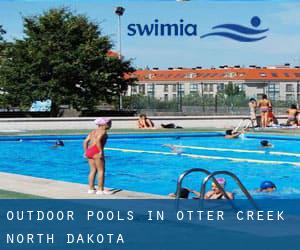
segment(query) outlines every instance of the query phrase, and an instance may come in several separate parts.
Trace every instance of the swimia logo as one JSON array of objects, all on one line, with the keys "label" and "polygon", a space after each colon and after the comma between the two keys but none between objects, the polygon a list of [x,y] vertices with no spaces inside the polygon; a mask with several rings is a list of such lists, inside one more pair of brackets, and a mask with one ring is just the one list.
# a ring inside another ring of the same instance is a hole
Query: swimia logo
[{"label": "swimia logo", "polygon": [[[158,19],[154,19],[154,23],[142,25],[143,24],[130,24],[127,26],[128,32],[128,36],[155,36],[159,37],[170,36],[198,36],[199,29],[197,24],[186,24],[183,19],[180,19],[178,23],[166,24],[160,23]],[[251,27],[230,23],[217,25],[212,27],[212,29],[217,31],[200,35],[201,39],[214,36],[222,37],[240,42],[253,42],[261,40],[267,37],[266,35],[260,35],[267,32],[270,29],[258,29],[261,23],[261,19],[255,15],[250,21]]]}]

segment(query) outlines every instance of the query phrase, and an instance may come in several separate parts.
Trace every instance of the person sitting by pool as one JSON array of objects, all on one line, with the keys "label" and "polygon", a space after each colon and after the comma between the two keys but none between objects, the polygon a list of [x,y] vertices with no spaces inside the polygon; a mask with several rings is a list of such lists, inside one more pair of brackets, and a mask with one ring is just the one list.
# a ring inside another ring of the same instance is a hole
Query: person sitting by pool
[{"label": "person sitting by pool", "polygon": [[297,125],[297,118],[298,110],[296,105],[294,104],[293,103],[287,111],[288,115],[287,125],[290,126]]},{"label": "person sitting by pool", "polygon": [[269,142],[268,140],[262,140],[260,143],[263,148],[270,148],[274,146],[270,143]]},{"label": "person sitting by pool", "polygon": [[[88,176],[89,184],[89,188],[88,193],[91,194],[95,193],[99,195],[106,194],[111,194],[111,192],[104,189],[105,166],[105,162],[104,149],[107,139],[107,132],[111,127],[111,120],[106,118],[98,118],[94,121],[98,128],[92,131],[86,138],[83,143],[84,156],[88,159],[90,169],[89,178]],[[98,191],[95,190],[95,178],[98,173]]]},{"label": "person sitting by pool", "polygon": [[150,119],[144,114],[140,114],[138,121],[138,128],[141,129],[155,129],[155,126],[151,119]]},{"label": "person sitting by pool", "polygon": [[228,139],[235,139],[239,137],[244,131],[242,130],[243,131],[238,131],[231,129],[230,130],[226,130],[225,133],[225,138]]},{"label": "person sitting by pool", "polygon": [[260,188],[256,191],[259,192],[274,192],[276,189],[276,185],[271,181],[263,181],[260,186]]},{"label": "person sitting by pool", "polygon": [[64,146],[64,142],[62,140],[58,140],[54,143],[56,144],[51,147],[54,148],[63,147]]}]

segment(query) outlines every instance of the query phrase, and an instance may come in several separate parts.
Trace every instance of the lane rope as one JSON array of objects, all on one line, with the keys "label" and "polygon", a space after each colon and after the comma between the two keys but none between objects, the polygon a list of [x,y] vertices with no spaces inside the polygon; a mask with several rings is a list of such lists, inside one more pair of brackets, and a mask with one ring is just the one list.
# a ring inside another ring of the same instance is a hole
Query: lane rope
[{"label": "lane rope", "polygon": [[300,154],[295,153],[283,152],[272,151],[256,150],[250,150],[238,149],[220,148],[215,148],[196,146],[192,146],[176,145],[172,145],[175,147],[180,148],[184,148],[200,150],[214,151],[229,152],[249,153],[263,154],[280,155],[291,156],[300,157]]},{"label": "lane rope", "polygon": [[[290,162],[282,161],[262,160],[257,159],[237,158],[231,157],[217,156],[213,156],[203,155],[193,154],[181,153],[180,156],[183,156],[191,158],[209,159],[220,160],[227,160],[235,162],[248,162],[252,163],[271,164],[277,164],[275,165],[285,164],[297,166],[300,166],[300,162]],[[178,153],[172,152],[163,152],[159,151],[143,150],[130,149],[118,148],[105,148],[105,150],[116,151],[131,153],[146,153],[150,154],[167,155],[178,155]]]}]

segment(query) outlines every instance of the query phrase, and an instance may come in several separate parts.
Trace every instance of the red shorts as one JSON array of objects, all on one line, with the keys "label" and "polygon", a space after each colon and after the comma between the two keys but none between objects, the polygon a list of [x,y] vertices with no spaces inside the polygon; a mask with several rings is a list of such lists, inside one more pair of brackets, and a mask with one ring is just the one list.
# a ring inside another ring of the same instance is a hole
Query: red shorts
[{"label": "red shorts", "polygon": [[85,154],[87,158],[92,159],[93,159],[95,155],[101,152],[99,148],[98,149],[97,145],[95,145],[87,149]]}]

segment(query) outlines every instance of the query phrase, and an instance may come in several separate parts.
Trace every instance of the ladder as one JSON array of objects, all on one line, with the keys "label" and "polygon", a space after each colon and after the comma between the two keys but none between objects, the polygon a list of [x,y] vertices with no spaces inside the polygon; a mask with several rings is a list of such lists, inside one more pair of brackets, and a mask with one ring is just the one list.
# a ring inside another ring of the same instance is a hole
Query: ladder
[{"label": "ladder", "polygon": [[216,171],[211,173],[211,172],[205,169],[199,168],[193,168],[184,172],[179,176],[177,181],[176,198],[178,201],[180,198],[180,191],[182,187],[182,183],[185,177],[192,173],[196,172],[200,172],[205,174],[206,176],[203,180],[201,185],[200,194],[200,199],[203,200],[205,195],[206,187],[208,181],[211,180],[214,182],[217,187],[222,193],[227,200],[230,200],[226,192],[222,186],[218,183],[215,177],[215,176],[220,175],[225,175],[231,177],[237,184],[246,197],[250,202],[255,209],[258,209],[257,205],[248,191],[237,176],[231,172],[229,171]]}]

